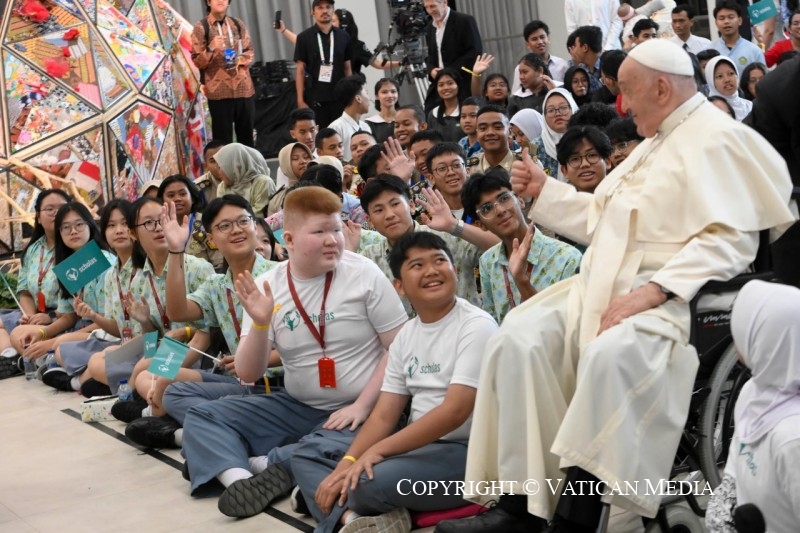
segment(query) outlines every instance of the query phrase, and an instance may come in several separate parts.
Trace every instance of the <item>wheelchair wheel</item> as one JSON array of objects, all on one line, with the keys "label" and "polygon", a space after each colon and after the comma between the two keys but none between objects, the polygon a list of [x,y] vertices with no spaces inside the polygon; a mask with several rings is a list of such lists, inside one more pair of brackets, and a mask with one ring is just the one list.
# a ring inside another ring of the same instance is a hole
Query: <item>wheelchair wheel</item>
[{"label": "wheelchair wheel", "polygon": [[708,384],[710,391],[701,409],[699,424],[698,451],[700,466],[705,478],[714,489],[721,481],[719,469],[725,463],[733,431],[733,409],[741,388],[749,377],[749,371],[738,362],[735,346],[731,343],[726,349],[713,371]]},{"label": "wheelchair wheel", "polygon": [[705,530],[701,523],[700,518],[689,508],[679,505],[672,505],[665,508],[666,519],[669,525],[669,532],[664,532],[656,519],[650,520],[645,528],[645,533],[703,533]]}]

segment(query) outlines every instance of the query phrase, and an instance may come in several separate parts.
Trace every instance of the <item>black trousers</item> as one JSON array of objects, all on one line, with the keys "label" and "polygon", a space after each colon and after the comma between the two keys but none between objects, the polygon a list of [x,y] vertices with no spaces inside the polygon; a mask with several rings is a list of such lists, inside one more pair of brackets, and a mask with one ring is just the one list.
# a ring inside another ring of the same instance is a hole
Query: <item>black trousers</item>
[{"label": "black trousers", "polygon": [[342,105],[336,101],[327,101],[321,102],[310,99],[306,99],[305,101],[315,113],[315,120],[318,130],[327,127],[330,123],[339,118],[340,118],[344,110]]},{"label": "black trousers", "polygon": [[256,147],[253,136],[255,113],[255,96],[246,98],[236,98],[216,100],[209,100],[208,104],[212,122],[212,135],[214,140],[220,140],[226,143],[233,143],[234,128],[236,135],[236,142],[243,144],[250,147]]}]

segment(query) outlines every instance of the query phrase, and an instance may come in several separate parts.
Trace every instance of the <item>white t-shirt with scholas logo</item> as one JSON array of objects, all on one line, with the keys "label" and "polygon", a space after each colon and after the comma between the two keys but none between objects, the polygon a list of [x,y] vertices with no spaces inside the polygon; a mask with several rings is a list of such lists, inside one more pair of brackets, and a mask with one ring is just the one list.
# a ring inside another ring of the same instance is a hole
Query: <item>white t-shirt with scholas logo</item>
[{"label": "white t-shirt with scholas logo", "polygon": [[[489,337],[498,329],[497,323],[487,312],[458,297],[456,305],[445,317],[435,323],[425,324],[417,317],[407,323],[394,339],[389,351],[389,359],[381,391],[412,396],[410,422],[416,421],[443,402],[448,388],[452,384],[466,385],[477,389],[484,350]],[[469,438],[472,416],[465,423],[440,439],[467,443]]]},{"label": "white t-shirt with scholas logo", "polygon": [[[255,279],[256,285],[263,292],[263,280],[269,281],[275,303],[269,335],[275,349],[280,353],[285,372],[284,382],[287,392],[296,399],[312,407],[323,410],[335,410],[352,403],[364,389],[384,352],[378,333],[385,333],[407,322],[407,315],[393,286],[379,268],[369,260],[351,252],[345,251],[335,270],[326,303],[326,324],[325,339],[327,356],[335,361],[336,388],[320,388],[318,361],[322,355],[320,346],[306,325],[293,301],[287,282],[287,261]],[[299,299],[315,328],[319,329],[319,318],[325,282],[325,274],[309,280],[293,279]],[[248,333],[252,325],[252,318],[245,312],[242,328],[242,337]]]}]

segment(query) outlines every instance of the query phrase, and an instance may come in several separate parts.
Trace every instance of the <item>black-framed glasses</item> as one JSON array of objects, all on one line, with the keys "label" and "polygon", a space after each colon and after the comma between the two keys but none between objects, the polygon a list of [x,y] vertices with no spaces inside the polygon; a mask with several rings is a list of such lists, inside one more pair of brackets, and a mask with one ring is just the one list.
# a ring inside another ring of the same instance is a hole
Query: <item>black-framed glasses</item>
[{"label": "black-framed glasses", "polygon": [[545,114],[550,116],[555,115],[566,115],[571,112],[572,108],[567,104],[557,107],[549,107],[545,109]]},{"label": "black-framed glasses", "polygon": [[62,224],[59,229],[62,234],[70,234],[74,230],[79,233],[88,227],[88,224],[84,221],[79,221],[72,224]]},{"label": "black-framed glasses", "polygon": [[145,229],[150,232],[154,232],[158,226],[161,226],[161,219],[151,219],[141,223],[134,226],[136,228],[144,226]]},{"label": "black-framed glasses", "polygon": [[480,216],[486,219],[492,219],[496,214],[496,210],[497,206],[508,207],[515,199],[515,195],[510,192],[503,192],[492,202],[488,202],[478,206],[477,211]]},{"label": "black-framed glasses", "polygon": [[239,218],[234,221],[227,220],[219,223],[213,227],[220,232],[225,234],[230,233],[235,225],[241,228],[245,228],[252,225],[253,217],[249,215],[247,215]]},{"label": "black-framed glasses", "polygon": [[588,154],[582,155],[573,155],[567,159],[567,165],[572,168],[579,168],[581,165],[584,159],[591,165],[598,163],[601,159],[601,155],[596,152],[589,152]]},{"label": "black-framed glasses", "polygon": [[465,168],[465,164],[461,161],[457,161],[448,165],[446,164],[440,165],[433,169],[433,173],[439,176],[443,176],[447,174],[448,169],[456,173]]}]

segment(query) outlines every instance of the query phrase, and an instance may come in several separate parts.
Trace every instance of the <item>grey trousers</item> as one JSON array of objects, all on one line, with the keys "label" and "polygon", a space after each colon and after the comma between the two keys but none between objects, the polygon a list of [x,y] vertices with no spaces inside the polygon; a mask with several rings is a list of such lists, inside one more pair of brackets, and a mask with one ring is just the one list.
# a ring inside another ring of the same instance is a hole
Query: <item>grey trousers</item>
[{"label": "grey trousers", "polygon": [[250,469],[248,457],[266,455],[275,448],[295,443],[326,421],[331,412],[313,408],[293,398],[285,390],[271,394],[224,398],[195,405],[189,409],[184,420],[183,447],[182,452],[188,463],[192,492],[224,471],[231,468]]},{"label": "grey trousers", "polygon": [[252,387],[241,385],[238,379],[234,377],[216,374],[209,372],[202,372],[203,382],[174,382],[167,387],[164,393],[162,403],[168,414],[182,425],[189,409],[195,405],[229,396],[243,396],[253,393]]},{"label": "grey trousers", "polygon": [[[350,492],[344,506],[335,505],[329,515],[324,515],[314,501],[314,494],[318,486],[335,468],[344,455],[353,439],[353,435],[332,432],[322,435],[309,436],[296,446],[291,462],[293,473],[311,513],[318,522],[315,533],[328,533],[333,531],[345,510],[350,509],[361,515],[375,515],[385,513],[400,507],[416,511],[431,511],[455,508],[468,504],[456,489],[456,483],[464,480],[467,447],[465,443],[438,441],[401,455],[389,457],[374,467],[374,480],[370,479],[363,473],[356,489]],[[439,484],[435,487],[425,484],[430,481],[449,482],[445,487]]]}]

